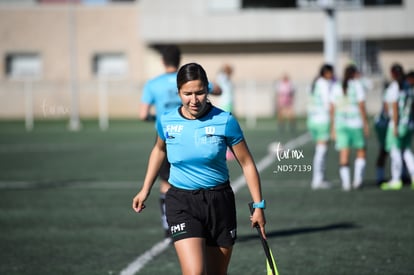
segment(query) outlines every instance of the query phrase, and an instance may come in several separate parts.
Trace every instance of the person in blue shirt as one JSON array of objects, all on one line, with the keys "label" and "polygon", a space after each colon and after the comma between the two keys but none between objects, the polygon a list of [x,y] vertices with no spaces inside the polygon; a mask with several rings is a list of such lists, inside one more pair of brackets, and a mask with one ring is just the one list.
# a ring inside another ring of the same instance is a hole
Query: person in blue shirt
[{"label": "person in blue shirt", "polygon": [[[139,118],[142,120],[148,120],[159,119],[162,114],[181,105],[181,101],[177,93],[176,81],[177,71],[179,67],[181,59],[181,50],[175,45],[167,45],[160,49],[160,51],[165,72],[156,77],[147,81],[144,86],[141,101],[139,108]],[[155,108],[155,117],[152,117],[150,110],[153,105]]]},{"label": "person in blue shirt", "polygon": [[255,163],[247,145],[239,124],[233,115],[213,106],[208,99],[208,81],[206,73],[198,63],[190,63],[181,67],[177,75],[178,94],[181,100],[181,106],[161,116],[157,123],[158,137],[150,155],[146,174],[142,188],[133,199],[132,208],[139,213],[145,208],[144,204],[149,195],[163,161],[167,157],[171,165],[169,180],[171,186],[166,195],[166,213],[171,235],[176,250],[183,274],[227,274],[227,271],[236,237],[236,213],[234,193],[229,183],[229,173],[226,162],[226,149],[230,147],[243,171],[255,208],[251,218],[251,225],[259,225],[262,236],[266,237],[265,230],[264,201],[262,197],[260,178]]},{"label": "person in blue shirt", "polygon": [[[162,114],[181,105],[181,101],[177,92],[176,81],[177,71],[179,67],[181,58],[181,50],[175,45],[167,45],[160,50],[164,67],[164,73],[146,82],[144,86],[141,101],[139,108],[139,118],[144,121],[148,121],[159,120]],[[159,173],[160,181],[160,198],[159,200],[161,212],[161,221],[167,237],[169,232],[165,214],[165,194],[170,186],[168,181],[170,165],[166,159],[163,163]],[[151,106],[155,106],[155,117],[151,112]]]},{"label": "person in blue shirt", "polygon": [[[181,59],[181,52],[178,46],[174,45],[165,45],[159,49],[162,56],[162,60],[164,68],[164,73],[146,82],[144,86],[141,101],[139,108],[139,118],[144,121],[159,121],[161,115],[176,108],[181,105],[181,101],[178,95],[176,84],[177,73]],[[167,159],[163,163],[159,172],[160,184],[160,199],[161,219],[162,225],[165,231],[165,235],[169,237],[169,230],[165,214],[165,195],[170,186],[168,182],[170,165]],[[209,92],[214,95],[221,95],[221,90],[219,86],[209,82]],[[151,112],[151,106],[155,106],[155,117]]]}]

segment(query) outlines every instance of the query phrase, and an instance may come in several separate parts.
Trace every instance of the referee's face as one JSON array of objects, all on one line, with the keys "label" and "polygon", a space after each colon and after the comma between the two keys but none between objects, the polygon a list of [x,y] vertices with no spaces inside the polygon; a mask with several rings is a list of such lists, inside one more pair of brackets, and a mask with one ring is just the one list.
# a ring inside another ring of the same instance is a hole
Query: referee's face
[{"label": "referee's face", "polygon": [[191,119],[195,119],[203,115],[207,108],[207,88],[203,86],[201,80],[193,80],[187,82],[180,87],[179,94],[183,106],[182,109],[182,114],[187,118]]}]

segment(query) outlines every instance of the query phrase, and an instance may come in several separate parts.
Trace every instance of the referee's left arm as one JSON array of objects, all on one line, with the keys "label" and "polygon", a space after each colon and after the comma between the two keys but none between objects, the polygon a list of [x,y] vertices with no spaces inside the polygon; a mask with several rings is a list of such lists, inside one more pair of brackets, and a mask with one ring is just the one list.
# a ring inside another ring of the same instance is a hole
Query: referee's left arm
[{"label": "referee's left arm", "polygon": [[[239,143],[233,146],[232,147],[233,152],[241,167],[247,183],[253,202],[258,203],[263,200],[261,188],[260,178],[255,164],[252,156],[249,150],[245,141],[244,140]],[[263,209],[256,208],[251,218],[252,226],[258,224],[261,230],[262,236],[266,239],[265,228],[266,221]]]}]

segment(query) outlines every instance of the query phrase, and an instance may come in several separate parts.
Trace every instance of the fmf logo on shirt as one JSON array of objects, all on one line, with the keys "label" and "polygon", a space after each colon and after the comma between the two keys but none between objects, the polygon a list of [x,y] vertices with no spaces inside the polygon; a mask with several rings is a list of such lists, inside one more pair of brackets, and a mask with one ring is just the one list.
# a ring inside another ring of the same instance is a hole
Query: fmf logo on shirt
[{"label": "fmf logo on shirt", "polygon": [[167,125],[166,127],[166,131],[170,133],[181,133],[181,132],[183,129],[183,125]]},{"label": "fmf logo on shirt", "polygon": [[176,134],[181,134],[181,133],[183,129],[183,125],[167,125],[165,135],[167,139],[174,139]]}]

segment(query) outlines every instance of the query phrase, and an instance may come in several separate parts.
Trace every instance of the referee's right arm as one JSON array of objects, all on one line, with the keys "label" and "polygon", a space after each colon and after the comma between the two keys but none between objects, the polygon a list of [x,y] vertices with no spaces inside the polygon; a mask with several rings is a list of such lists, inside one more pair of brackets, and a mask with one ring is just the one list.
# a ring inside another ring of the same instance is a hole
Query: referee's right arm
[{"label": "referee's right arm", "polygon": [[142,188],[134,198],[133,200],[132,207],[138,213],[142,211],[145,207],[144,203],[150,194],[153,185],[158,175],[161,166],[166,156],[166,146],[164,141],[158,136],[155,144],[151,152],[148,163],[146,174]]}]

